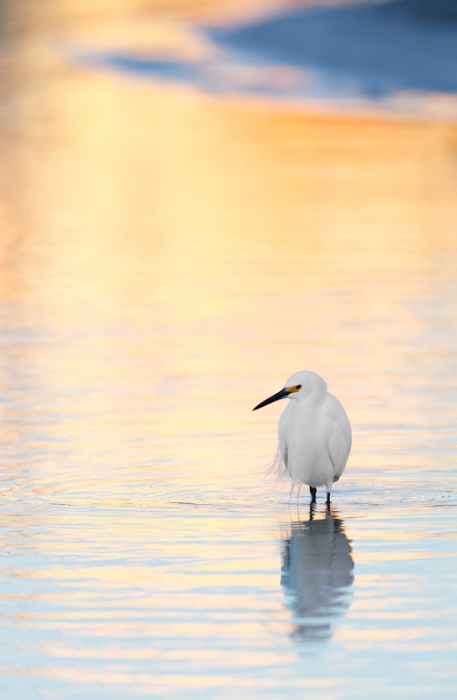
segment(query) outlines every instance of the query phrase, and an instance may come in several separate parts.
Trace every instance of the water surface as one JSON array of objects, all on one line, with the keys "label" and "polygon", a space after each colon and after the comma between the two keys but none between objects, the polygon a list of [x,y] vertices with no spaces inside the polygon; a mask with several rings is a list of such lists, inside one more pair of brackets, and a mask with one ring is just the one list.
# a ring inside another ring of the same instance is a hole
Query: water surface
[{"label": "water surface", "polygon": [[[3,89],[1,184],[0,324],[1,442],[1,693],[4,698],[283,698],[454,698],[457,691],[456,518],[457,264],[457,134],[453,125],[310,114],[268,102],[210,97],[188,87],[145,84],[65,64],[49,48],[48,31],[16,36]],[[335,487],[330,514],[320,493],[316,510],[310,513],[307,497],[289,503],[288,487],[263,476],[276,451],[278,403],[252,414],[252,406],[281,388],[287,376],[303,367],[319,372],[345,406],[354,428],[354,448],[346,472]]]}]

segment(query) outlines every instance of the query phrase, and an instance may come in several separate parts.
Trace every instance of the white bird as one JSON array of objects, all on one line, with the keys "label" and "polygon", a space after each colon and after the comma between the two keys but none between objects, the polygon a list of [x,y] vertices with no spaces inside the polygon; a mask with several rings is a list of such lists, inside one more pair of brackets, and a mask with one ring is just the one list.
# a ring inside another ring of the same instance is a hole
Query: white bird
[{"label": "white bird", "polygon": [[309,487],[313,503],[316,499],[317,488],[325,485],[327,492],[327,504],[330,504],[330,496],[333,483],[339,480],[345,468],[351,448],[352,438],[350,423],[343,407],[336,397],[329,393],[325,381],[313,372],[306,370],[294,373],[288,380],[284,389],[257,405],[253,411],[283,398],[289,398],[290,401],[280,416],[278,427],[279,449],[281,457],[293,483],[305,484]]}]

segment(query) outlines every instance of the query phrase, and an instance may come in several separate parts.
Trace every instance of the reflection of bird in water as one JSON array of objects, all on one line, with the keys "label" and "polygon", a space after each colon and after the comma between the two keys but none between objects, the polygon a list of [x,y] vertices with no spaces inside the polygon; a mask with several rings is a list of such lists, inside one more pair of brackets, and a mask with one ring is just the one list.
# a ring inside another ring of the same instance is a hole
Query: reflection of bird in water
[{"label": "reflection of bird in water", "polygon": [[289,605],[292,610],[296,624],[294,635],[301,642],[318,643],[330,639],[332,622],[335,618],[343,615],[349,605],[349,596],[353,580],[353,564],[351,544],[345,533],[342,519],[328,509],[325,519],[313,519],[312,509],[309,522],[291,522],[282,541],[282,570],[281,583],[287,596]]},{"label": "reflection of bird in water", "polygon": [[350,452],[352,439],[350,424],[344,409],[338,399],[328,392],[325,381],[315,373],[308,371],[301,371],[292,375],[288,380],[284,389],[257,405],[253,411],[283,398],[291,399],[280,417],[278,428],[280,454],[293,483],[308,484],[314,502],[316,498],[317,487],[325,486],[327,491],[327,503],[329,503],[332,484],[340,478],[344,470]]}]

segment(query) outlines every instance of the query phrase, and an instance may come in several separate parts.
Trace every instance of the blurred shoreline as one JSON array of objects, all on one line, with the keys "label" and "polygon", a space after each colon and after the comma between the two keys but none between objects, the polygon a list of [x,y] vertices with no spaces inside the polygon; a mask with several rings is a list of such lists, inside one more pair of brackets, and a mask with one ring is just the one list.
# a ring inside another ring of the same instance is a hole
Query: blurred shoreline
[{"label": "blurred shoreline", "polygon": [[396,0],[391,2],[367,3],[317,7],[284,7],[259,18],[217,28],[208,24],[190,24],[148,19],[149,31],[143,22],[130,25],[130,39],[106,35],[102,42],[68,44],[64,51],[68,59],[88,68],[102,68],[140,79],[194,86],[198,89],[217,95],[248,95],[326,110],[384,115],[391,113],[424,119],[456,121],[457,117],[457,22],[451,12],[446,14],[447,0],[432,5],[424,0],[414,4],[411,0]]}]

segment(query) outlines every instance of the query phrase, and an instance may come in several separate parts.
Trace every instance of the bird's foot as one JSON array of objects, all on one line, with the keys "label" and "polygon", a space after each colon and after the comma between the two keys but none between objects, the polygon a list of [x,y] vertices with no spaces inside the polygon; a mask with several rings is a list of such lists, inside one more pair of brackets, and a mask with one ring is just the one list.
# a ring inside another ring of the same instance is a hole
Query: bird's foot
[{"label": "bird's foot", "polygon": [[311,501],[312,503],[316,503],[316,500],[317,488],[313,487],[310,486]]},{"label": "bird's foot", "polygon": [[328,492],[327,493],[326,503],[329,508],[331,504],[330,496],[330,493]]}]

